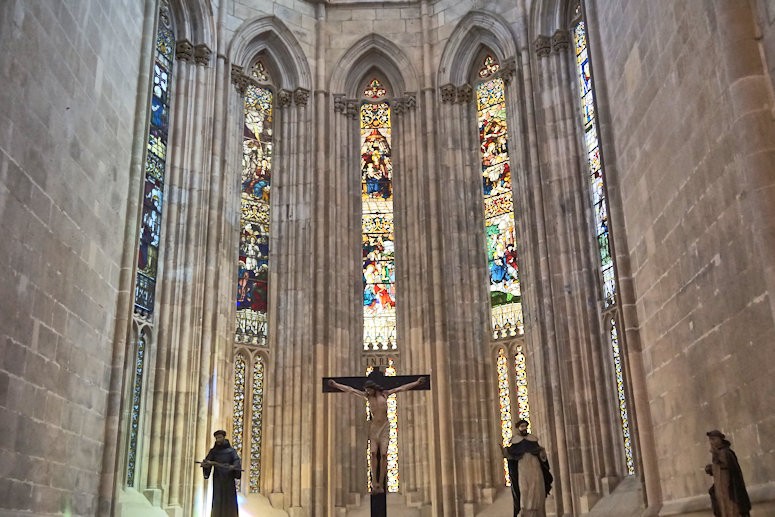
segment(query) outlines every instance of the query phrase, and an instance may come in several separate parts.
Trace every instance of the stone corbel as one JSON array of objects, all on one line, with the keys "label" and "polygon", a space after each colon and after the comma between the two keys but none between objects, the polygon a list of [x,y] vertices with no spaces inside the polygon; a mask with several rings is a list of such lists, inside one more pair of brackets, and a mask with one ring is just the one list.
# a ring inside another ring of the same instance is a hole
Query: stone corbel
[{"label": "stone corbel", "polygon": [[553,35],[551,39],[551,44],[553,52],[563,52],[567,51],[570,46],[570,38],[569,31],[561,29],[558,29]]},{"label": "stone corbel", "polygon": [[345,115],[353,119],[357,118],[359,111],[359,102],[354,99],[346,99]]},{"label": "stone corbel", "polygon": [[197,65],[208,66],[211,54],[211,50],[204,44],[199,44],[194,47],[194,60]]},{"label": "stone corbel", "polygon": [[516,58],[512,58],[505,60],[501,68],[500,75],[506,83],[509,83],[513,78],[516,72]]},{"label": "stone corbel", "polygon": [[194,48],[190,41],[184,39],[177,42],[176,45],[175,55],[176,59],[181,61],[188,62],[192,62],[194,59]]},{"label": "stone corbel", "polygon": [[287,107],[291,104],[292,95],[290,91],[282,89],[277,92],[277,107],[281,109]]},{"label": "stone corbel", "polygon": [[393,113],[397,116],[402,115],[406,109],[406,104],[404,98],[396,98],[390,103]]},{"label": "stone corbel", "polygon": [[455,86],[451,84],[447,84],[440,87],[441,97],[442,103],[454,103],[456,96],[456,90]]},{"label": "stone corbel", "polygon": [[333,97],[334,107],[334,111],[338,113],[344,113],[346,105],[346,100],[343,94],[335,94]]},{"label": "stone corbel", "polygon": [[410,110],[414,110],[416,107],[416,95],[413,93],[405,93],[406,105],[407,109]]},{"label": "stone corbel", "polygon": [[293,97],[294,103],[298,106],[306,107],[308,103],[310,91],[303,88],[297,88],[293,93]]},{"label": "stone corbel", "polygon": [[534,42],[534,47],[536,54],[538,58],[542,58],[548,56],[551,51],[551,39],[547,36],[539,35]]},{"label": "stone corbel", "polygon": [[231,81],[233,85],[234,83],[236,89],[239,94],[244,96],[249,82],[248,78],[244,75],[243,71],[243,67],[233,64],[231,66]]},{"label": "stone corbel", "polygon": [[469,84],[463,84],[457,88],[456,102],[461,103],[466,103],[470,102],[473,98],[473,94],[474,92],[473,87]]}]

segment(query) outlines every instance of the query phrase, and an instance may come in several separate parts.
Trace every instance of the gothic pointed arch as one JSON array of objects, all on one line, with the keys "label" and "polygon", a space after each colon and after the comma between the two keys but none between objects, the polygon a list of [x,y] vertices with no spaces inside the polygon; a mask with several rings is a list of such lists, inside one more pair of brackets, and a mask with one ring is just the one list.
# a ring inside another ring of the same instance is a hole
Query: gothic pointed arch
[{"label": "gothic pointed arch", "polygon": [[213,13],[211,7],[211,3],[205,0],[170,0],[169,5],[173,20],[176,32],[176,37],[179,42],[185,40],[197,44],[201,44],[206,45],[209,49],[213,49],[215,45],[215,34]]},{"label": "gothic pointed arch", "polygon": [[381,71],[390,85],[395,96],[399,96],[406,92],[416,92],[418,88],[417,75],[410,59],[396,44],[380,35],[370,34],[358,41],[347,50],[332,68],[330,92],[342,93],[351,98],[358,98],[362,96],[359,90],[365,76],[373,69]]},{"label": "gothic pointed arch", "polygon": [[274,16],[268,16],[247,21],[238,28],[232,40],[228,53],[230,62],[246,70],[253,62],[258,54],[262,54],[273,69],[277,87],[291,91],[300,88],[307,90],[311,89],[312,81],[309,64],[299,43],[293,34],[281,20]]},{"label": "gothic pointed arch", "polygon": [[446,44],[441,58],[438,73],[438,85],[450,84],[459,85],[468,81],[469,72],[473,66],[483,47],[489,48],[503,66],[517,55],[517,40],[510,27],[500,16],[482,11],[471,11],[457,25]]},{"label": "gothic pointed arch", "polygon": [[533,3],[530,11],[528,32],[531,40],[540,35],[553,34],[557,29],[567,27],[568,23],[574,16],[574,12],[579,4],[579,0],[547,0]]}]

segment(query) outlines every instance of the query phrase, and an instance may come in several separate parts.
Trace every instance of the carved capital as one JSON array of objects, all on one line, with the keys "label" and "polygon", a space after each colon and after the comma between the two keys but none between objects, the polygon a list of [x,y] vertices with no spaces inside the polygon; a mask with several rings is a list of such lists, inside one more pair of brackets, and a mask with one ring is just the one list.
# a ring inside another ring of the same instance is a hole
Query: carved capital
[{"label": "carved capital", "polygon": [[474,91],[472,86],[468,84],[464,84],[457,88],[457,93],[456,102],[461,103],[465,103],[469,102],[473,99],[473,95]]},{"label": "carved capital", "polygon": [[291,99],[292,95],[290,91],[282,89],[277,92],[277,108],[283,108],[288,107],[291,103]]},{"label": "carved capital", "polygon": [[451,103],[455,101],[456,95],[456,90],[455,86],[451,84],[447,84],[440,87],[441,95],[441,99],[443,103]]},{"label": "carved capital", "polygon": [[516,58],[510,58],[504,62],[501,68],[500,74],[504,81],[508,83],[512,80],[516,72]]},{"label": "carved capital", "polygon": [[230,75],[232,84],[234,84],[237,91],[240,95],[244,95],[247,88],[248,82],[247,78],[243,72],[243,67],[237,65],[231,64],[231,73]]},{"label": "carved capital", "polygon": [[302,88],[297,88],[293,94],[294,103],[299,106],[307,106],[309,98],[309,94],[310,94],[309,90]]},{"label": "carved capital", "polygon": [[345,115],[353,119],[357,118],[359,111],[359,102],[354,99],[346,99]]},{"label": "carved capital", "polygon": [[552,50],[556,52],[562,52],[567,51],[570,46],[570,38],[569,31],[561,29],[558,29],[553,35],[551,40]]},{"label": "carved capital", "polygon": [[199,44],[194,47],[194,60],[197,65],[201,65],[205,66],[209,65],[211,50],[204,44]]},{"label": "carved capital", "polygon": [[541,58],[548,56],[551,50],[551,42],[549,37],[541,35],[539,35],[534,42],[534,47],[537,57]]},{"label": "carved capital", "polygon": [[396,116],[400,116],[405,112],[406,108],[406,103],[405,98],[395,98],[391,103],[391,107],[393,112]]},{"label": "carved capital", "polygon": [[335,94],[333,98],[334,106],[334,111],[338,113],[343,113],[345,109],[346,105],[346,100],[343,94]]},{"label": "carved capital", "polygon": [[406,108],[410,110],[414,110],[416,107],[416,97],[414,93],[407,93],[406,95],[405,93],[406,104]]},{"label": "carved capital", "polygon": [[194,48],[190,41],[184,39],[177,42],[176,45],[176,49],[175,53],[176,59],[187,62],[192,62],[194,58]]}]

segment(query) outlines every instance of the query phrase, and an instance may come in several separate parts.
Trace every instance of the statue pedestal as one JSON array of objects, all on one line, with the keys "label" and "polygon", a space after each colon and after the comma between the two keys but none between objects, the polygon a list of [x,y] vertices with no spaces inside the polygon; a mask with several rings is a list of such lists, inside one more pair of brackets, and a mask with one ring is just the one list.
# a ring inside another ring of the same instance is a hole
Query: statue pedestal
[{"label": "statue pedestal", "polygon": [[383,493],[371,494],[370,498],[371,506],[371,517],[387,517],[386,508],[386,492],[381,492]]}]

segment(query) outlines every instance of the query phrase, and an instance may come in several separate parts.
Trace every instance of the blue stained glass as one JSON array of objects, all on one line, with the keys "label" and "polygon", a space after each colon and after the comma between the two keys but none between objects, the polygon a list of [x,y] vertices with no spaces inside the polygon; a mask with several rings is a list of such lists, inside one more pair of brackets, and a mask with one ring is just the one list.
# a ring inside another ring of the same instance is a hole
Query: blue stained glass
[{"label": "blue stained glass", "polygon": [[136,283],[135,288],[135,308],[147,316],[153,314],[157,271],[161,236],[161,225],[163,206],[163,196],[167,149],[169,102],[169,88],[171,79],[172,59],[175,43],[171,25],[168,0],[162,0],[159,11],[159,26],[156,38],[156,51],[153,72],[153,87],[150,102],[150,122],[145,167],[145,177],[139,234]]}]

